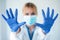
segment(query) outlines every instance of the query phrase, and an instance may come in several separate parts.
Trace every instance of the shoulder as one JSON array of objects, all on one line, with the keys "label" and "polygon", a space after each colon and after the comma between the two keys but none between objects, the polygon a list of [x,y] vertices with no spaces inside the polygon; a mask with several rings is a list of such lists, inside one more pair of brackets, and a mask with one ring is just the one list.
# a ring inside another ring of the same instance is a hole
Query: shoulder
[{"label": "shoulder", "polygon": [[36,26],[36,30],[37,34],[41,37],[44,37],[45,35],[43,32],[43,31],[40,27]]},{"label": "shoulder", "polygon": [[21,30],[17,35],[18,36],[22,36],[24,34],[25,30],[26,30],[25,25],[23,25],[18,29],[22,29]]}]

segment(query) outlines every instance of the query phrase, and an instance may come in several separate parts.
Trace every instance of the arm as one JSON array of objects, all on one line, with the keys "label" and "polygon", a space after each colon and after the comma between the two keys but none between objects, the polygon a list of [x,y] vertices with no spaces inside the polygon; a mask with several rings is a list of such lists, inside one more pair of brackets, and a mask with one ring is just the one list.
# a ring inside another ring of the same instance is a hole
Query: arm
[{"label": "arm", "polygon": [[43,24],[37,23],[36,22],[37,26],[38,26],[44,30],[43,32],[46,34],[49,33],[49,32],[55,21],[58,16],[58,15],[57,13],[55,17],[53,17],[54,15],[54,10],[53,8],[50,16],[50,10],[48,6],[47,10],[47,14],[46,12],[47,15],[45,15],[45,13],[43,9],[42,10],[42,14],[44,19],[44,23]]},{"label": "arm", "polygon": [[11,30],[10,35],[10,40],[15,40],[16,39],[16,35],[22,30],[18,28],[22,27],[21,26],[25,24],[25,22],[21,22],[20,24],[17,20],[18,12],[17,8],[15,11],[15,15],[14,17],[11,7],[8,12],[8,10],[6,10],[6,13],[8,17],[7,19],[2,13],[2,16],[9,26]]},{"label": "arm", "polygon": [[[12,32],[16,32],[18,29],[19,28],[26,23],[24,22],[19,23],[17,20],[18,12],[17,8],[15,11],[15,15],[14,17],[11,7],[8,12],[8,10],[6,10],[6,13],[8,17],[7,19],[2,13],[2,16],[8,24]],[[9,13],[10,13],[10,14],[9,15]]]},{"label": "arm", "polygon": [[10,32],[10,40],[19,40],[22,39],[17,36],[20,34],[21,30],[19,29],[15,32]]}]

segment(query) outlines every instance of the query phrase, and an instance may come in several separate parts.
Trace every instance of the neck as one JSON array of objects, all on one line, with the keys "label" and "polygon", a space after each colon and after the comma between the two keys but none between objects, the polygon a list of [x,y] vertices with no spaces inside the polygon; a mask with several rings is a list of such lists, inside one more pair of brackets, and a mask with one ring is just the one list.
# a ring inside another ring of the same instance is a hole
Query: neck
[{"label": "neck", "polygon": [[30,26],[28,26],[31,32],[33,30],[35,26],[33,25],[29,27]]}]

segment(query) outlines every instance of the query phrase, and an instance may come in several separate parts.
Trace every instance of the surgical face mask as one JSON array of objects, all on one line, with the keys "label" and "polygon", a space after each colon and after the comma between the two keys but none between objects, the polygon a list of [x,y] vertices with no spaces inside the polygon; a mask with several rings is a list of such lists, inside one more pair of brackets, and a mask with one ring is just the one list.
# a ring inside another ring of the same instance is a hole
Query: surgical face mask
[{"label": "surgical face mask", "polygon": [[30,26],[35,24],[36,22],[36,15],[31,15],[33,16],[24,16],[24,20],[26,23],[26,25]]}]

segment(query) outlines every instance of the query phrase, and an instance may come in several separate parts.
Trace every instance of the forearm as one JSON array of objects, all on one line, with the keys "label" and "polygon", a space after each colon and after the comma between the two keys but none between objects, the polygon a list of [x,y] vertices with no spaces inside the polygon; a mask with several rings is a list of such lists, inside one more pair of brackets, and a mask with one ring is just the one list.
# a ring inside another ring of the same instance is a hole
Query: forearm
[{"label": "forearm", "polygon": [[10,40],[17,40],[16,37],[17,37],[16,32],[10,32]]},{"label": "forearm", "polygon": [[10,32],[10,40],[18,40],[17,36],[18,34],[21,30],[20,28],[16,31],[18,32]]}]

